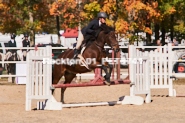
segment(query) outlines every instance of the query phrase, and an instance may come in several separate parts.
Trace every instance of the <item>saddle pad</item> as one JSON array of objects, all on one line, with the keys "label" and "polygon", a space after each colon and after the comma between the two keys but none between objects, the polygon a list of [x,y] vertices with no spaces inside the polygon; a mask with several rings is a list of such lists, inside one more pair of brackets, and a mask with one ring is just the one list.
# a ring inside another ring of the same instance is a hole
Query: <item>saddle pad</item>
[{"label": "saddle pad", "polygon": [[83,56],[83,53],[86,48],[87,47],[83,47],[81,51],[81,55]]}]

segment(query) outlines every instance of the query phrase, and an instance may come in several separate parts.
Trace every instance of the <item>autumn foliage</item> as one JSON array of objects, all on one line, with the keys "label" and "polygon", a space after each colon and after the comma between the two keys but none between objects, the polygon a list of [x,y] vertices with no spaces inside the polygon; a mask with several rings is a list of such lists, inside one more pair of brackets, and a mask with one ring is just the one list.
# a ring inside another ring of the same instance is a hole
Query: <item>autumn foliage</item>
[{"label": "autumn foliage", "polygon": [[[173,1],[165,0],[158,1],[154,0],[100,0],[96,1],[92,0],[56,0],[38,0],[12,0],[12,2],[0,2],[0,31],[5,33],[6,32],[20,32],[29,31],[30,29],[34,29],[34,31],[44,31],[52,32],[56,25],[55,16],[58,15],[60,19],[60,28],[65,30],[67,28],[76,28],[80,24],[82,28],[87,25],[93,19],[97,17],[98,12],[102,11],[107,13],[108,17],[106,21],[107,25],[115,27],[117,33],[121,35],[124,34],[130,36],[134,36],[139,32],[144,32],[149,35],[153,34],[155,24],[157,24],[168,30],[173,28],[176,31],[180,33],[185,33],[185,26],[184,22],[185,18],[184,10],[185,6],[185,2],[182,0],[171,0]],[[32,23],[29,22],[29,10],[33,13],[34,22]],[[174,18],[173,22],[168,21],[172,14]],[[174,27],[171,27],[170,23],[173,23]],[[164,26],[161,24],[163,23],[167,24]]]},{"label": "autumn foliage", "polygon": [[[152,34],[152,32],[151,28],[145,26],[149,23],[154,22],[154,23],[163,20],[164,16],[168,14],[171,14],[175,12],[175,7],[169,8],[163,12],[158,8],[158,2],[156,1],[152,1],[148,2],[141,0],[126,0],[122,1],[116,0],[92,1],[88,2],[82,0],[81,5],[80,3],[81,8],[79,8],[79,1],[73,0],[58,0],[57,4],[55,2],[51,5],[50,14],[55,15],[57,14],[62,16],[62,28],[66,28],[74,24],[78,25],[79,21],[83,25],[87,20],[91,20],[96,17],[97,13],[101,11],[105,12],[107,13],[109,17],[106,21],[107,24],[115,27],[117,33],[122,34],[127,34],[127,32],[135,31],[135,30],[148,33],[148,34]],[[132,16],[131,18],[129,17]]]}]

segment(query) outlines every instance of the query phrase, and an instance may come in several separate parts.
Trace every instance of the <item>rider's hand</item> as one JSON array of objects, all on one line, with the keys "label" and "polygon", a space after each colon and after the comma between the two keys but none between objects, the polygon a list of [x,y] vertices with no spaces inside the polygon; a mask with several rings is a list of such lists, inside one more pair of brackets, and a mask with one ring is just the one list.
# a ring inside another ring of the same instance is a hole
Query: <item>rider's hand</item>
[{"label": "rider's hand", "polygon": [[91,33],[94,37],[96,34],[96,32],[94,31]]}]

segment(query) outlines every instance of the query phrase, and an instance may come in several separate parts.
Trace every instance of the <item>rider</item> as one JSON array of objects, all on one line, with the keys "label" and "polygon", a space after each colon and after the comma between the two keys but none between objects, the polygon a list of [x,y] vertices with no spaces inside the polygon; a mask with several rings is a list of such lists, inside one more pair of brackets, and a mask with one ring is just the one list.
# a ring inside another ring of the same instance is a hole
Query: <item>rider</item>
[{"label": "rider", "polygon": [[[16,45],[15,36],[16,38],[15,34],[11,34],[11,40],[8,42],[7,47],[18,47]],[[18,50],[15,49],[7,49],[7,52],[5,56],[5,60],[6,60],[9,54],[14,53]]]},{"label": "rider", "polygon": [[76,57],[77,59],[77,57],[80,52],[80,47],[82,43],[82,40],[83,42],[85,36],[87,35],[91,35],[95,34],[95,30],[100,26],[101,26],[102,23],[105,23],[106,17],[107,19],[107,14],[103,12],[99,12],[97,16],[98,18],[99,19],[95,19],[90,22],[87,27],[84,27],[80,32],[79,30],[78,40],[76,45],[76,49],[75,47],[73,56],[74,60]]},{"label": "rider", "polygon": [[[25,33],[24,36],[25,38],[22,42],[22,46],[25,47],[30,47],[30,41],[28,40],[28,36],[29,37],[27,33]],[[26,57],[28,50],[29,49],[22,49],[23,53],[23,60],[26,61]]]}]

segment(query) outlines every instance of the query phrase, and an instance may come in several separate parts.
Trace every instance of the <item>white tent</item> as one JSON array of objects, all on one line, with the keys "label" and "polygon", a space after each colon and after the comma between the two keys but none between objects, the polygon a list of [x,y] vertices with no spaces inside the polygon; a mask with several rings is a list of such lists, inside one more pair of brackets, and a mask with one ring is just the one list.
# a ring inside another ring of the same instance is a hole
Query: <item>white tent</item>
[{"label": "white tent", "polygon": [[45,35],[40,35],[36,34],[35,37],[35,45],[42,44],[48,44],[52,42],[52,38],[50,37],[53,35],[49,34]]},{"label": "white tent", "polygon": [[[58,35],[56,34],[46,34],[44,35],[40,34],[36,34],[35,37],[35,45],[42,44],[47,44],[52,43],[56,44],[58,41]],[[0,42],[8,43],[8,40],[9,42],[11,38],[9,37],[12,35],[8,34],[3,35],[1,32],[0,34]],[[15,39],[17,44],[17,47],[22,47],[22,42],[24,38],[24,36],[22,33],[21,35],[17,35]],[[65,37],[62,36],[60,37],[61,41],[61,45],[65,46]]]},{"label": "white tent", "polygon": [[10,39],[10,34],[5,34],[4,36],[1,32],[0,34],[0,42],[5,42],[6,44],[9,40],[10,42],[11,37]]}]

